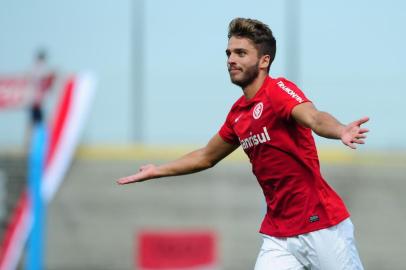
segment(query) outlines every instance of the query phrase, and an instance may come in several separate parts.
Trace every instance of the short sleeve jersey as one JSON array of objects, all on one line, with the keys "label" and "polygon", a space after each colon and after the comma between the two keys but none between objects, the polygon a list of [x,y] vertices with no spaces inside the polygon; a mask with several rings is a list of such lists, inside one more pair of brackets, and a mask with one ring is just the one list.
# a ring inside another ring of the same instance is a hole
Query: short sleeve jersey
[{"label": "short sleeve jersey", "polygon": [[252,165],[252,169],[264,193],[267,205],[267,211],[259,232],[272,236],[281,237],[288,237],[310,232],[336,225],[349,216],[348,212],[342,200],[323,178],[321,174],[317,152],[311,129],[299,125],[291,116],[292,109],[300,103],[310,102],[299,88],[291,82],[283,78],[275,78],[267,77],[262,85],[253,98],[248,100],[243,96],[237,100],[231,109],[219,133],[223,140],[231,144],[240,145],[248,156]]}]

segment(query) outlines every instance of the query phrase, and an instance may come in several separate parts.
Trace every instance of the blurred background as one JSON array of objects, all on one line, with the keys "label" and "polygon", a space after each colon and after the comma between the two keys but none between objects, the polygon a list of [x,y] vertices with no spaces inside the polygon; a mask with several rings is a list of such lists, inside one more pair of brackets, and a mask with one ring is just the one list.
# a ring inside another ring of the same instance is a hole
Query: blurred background
[{"label": "blurred background", "polygon": [[[344,148],[340,142],[317,138],[324,176],[345,200],[352,214],[359,250],[366,269],[403,269],[406,216],[404,209],[406,202],[402,195],[406,185],[406,128],[401,110],[406,96],[403,86],[406,82],[404,63],[406,59],[404,31],[406,3],[400,0],[320,1],[278,0],[188,1],[184,0],[54,1],[46,0],[26,1],[0,1],[0,78],[29,74],[33,69],[35,56],[40,49],[46,51],[48,68],[56,73],[55,83],[44,100],[45,121],[52,123],[65,77],[90,70],[97,79],[96,91],[70,167],[59,190],[49,205],[46,224],[45,269],[138,269],[139,235],[143,230],[211,231],[216,239],[216,266],[220,269],[252,269],[261,243],[258,231],[265,209],[261,191],[250,171],[250,166],[240,150],[208,172],[131,186],[117,187],[115,179],[135,172],[145,162],[161,163],[205,144],[220,128],[231,106],[243,92],[230,82],[226,67],[227,24],[235,17],[257,18],[270,26],[277,40],[277,54],[269,75],[285,77],[295,82],[320,109],[331,113],[345,124],[365,115],[372,119],[366,126],[371,130],[366,145],[354,151]],[[26,181],[26,151],[29,121],[28,107],[0,108],[0,214],[3,234]]]}]

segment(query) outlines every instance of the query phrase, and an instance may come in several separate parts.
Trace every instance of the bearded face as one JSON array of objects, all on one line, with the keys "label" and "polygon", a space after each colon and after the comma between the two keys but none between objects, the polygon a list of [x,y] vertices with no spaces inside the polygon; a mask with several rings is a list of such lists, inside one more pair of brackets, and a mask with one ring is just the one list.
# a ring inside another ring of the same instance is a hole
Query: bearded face
[{"label": "bearded face", "polygon": [[249,40],[245,38],[231,37],[229,40],[228,47],[226,53],[228,58],[227,63],[229,73],[231,81],[235,84],[243,88],[249,85],[258,77],[259,71],[259,61],[258,52],[256,48],[253,43]]},{"label": "bearded face", "polygon": [[252,83],[257,77],[259,73],[259,65],[258,61],[253,65],[245,67],[236,67],[229,69],[230,78],[232,83],[241,87],[242,88],[244,88]]}]

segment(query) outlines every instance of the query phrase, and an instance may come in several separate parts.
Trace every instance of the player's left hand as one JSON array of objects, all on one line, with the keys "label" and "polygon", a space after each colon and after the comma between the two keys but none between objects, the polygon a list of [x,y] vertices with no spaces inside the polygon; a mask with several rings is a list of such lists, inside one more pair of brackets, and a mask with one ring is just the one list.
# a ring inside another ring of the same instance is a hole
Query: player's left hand
[{"label": "player's left hand", "polygon": [[344,144],[353,149],[356,149],[356,144],[363,144],[365,143],[364,139],[367,137],[365,133],[369,132],[370,131],[366,128],[361,128],[361,124],[362,125],[368,121],[369,121],[369,117],[364,117],[360,119],[351,123],[344,127],[341,137],[341,140]]},{"label": "player's left hand", "polygon": [[133,183],[137,182],[141,182],[158,177],[158,170],[156,166],[152,164],[148,164],[148,165],[141,166],[139,170],[136,174],[121,178],[116,181],[117,183],[121,185]]}]

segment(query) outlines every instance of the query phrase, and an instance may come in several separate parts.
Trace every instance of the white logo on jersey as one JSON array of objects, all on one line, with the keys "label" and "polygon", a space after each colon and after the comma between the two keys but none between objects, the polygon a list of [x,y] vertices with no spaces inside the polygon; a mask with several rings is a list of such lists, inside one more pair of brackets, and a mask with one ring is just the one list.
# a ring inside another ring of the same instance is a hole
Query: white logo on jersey
[{"label": "white logo on jersey", "polygon": [[253,118],[255,119],[259,119],[262,113],[263,109],[263,107],[264,107],[262,102],[258,103],[254,108],[253,113]]},{"label": "white logo on jersey", "polygon": [[277,84],[280,88],[293,98],[300,103],[304,102],[303,101],[303,99],[292,90],[288,87],[281,81],[280,80]]},{"label": "white logo on jersey", "polygon": [[266,127],[263,127],[263,132],[261,133],[252,135],[251,131],[250,134],[250,136],[246,138],[242,139],[240,139],[240,143],[242,147],[244,150],[250,148],[259,144],[261,144],[271,140]]},{"label": "white logo on jersey", "polygon": [[234,123],[238,122],[242,115],[241,113],[237,118],[236,117],[234,121],[236,122]]}]

